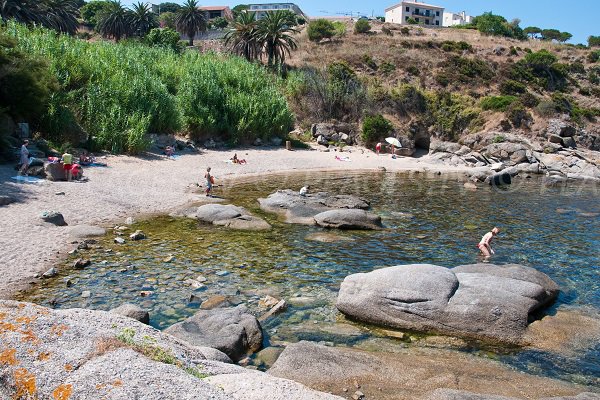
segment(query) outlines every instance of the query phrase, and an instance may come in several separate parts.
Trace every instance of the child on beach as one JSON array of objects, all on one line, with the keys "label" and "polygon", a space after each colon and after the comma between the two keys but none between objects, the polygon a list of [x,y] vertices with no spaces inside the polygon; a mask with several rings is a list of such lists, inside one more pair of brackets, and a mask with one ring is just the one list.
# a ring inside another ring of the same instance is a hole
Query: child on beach
[{"label": "child on beach", "polygon": [[378,142],[375,149],[376,149],[376,154],[379,156],[382,146],[382,143],[380,142]]},{"label": "child on beach", "polygon": [[211,194],[212,188],[214,183],[214,179],[210,172],[211,172],[211,167],[208,167],[204,177],[206,180],[206,195],[208,198]]},{"label": "child on beach", "polygon": [[499,228],[494,227],[491,231],[485,234],[477,246],[480,250],[483,255],[487,258],[491,257],[492,254],[495,254],[494,250],[491,247],[491,242],[494,237],[499,234]]}]

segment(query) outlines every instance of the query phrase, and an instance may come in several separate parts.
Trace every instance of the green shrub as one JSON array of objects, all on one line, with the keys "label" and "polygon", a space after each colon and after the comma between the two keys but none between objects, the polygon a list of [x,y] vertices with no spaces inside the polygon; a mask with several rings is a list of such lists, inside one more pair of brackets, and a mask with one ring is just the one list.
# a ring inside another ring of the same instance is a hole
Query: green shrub
[{"label": "green shrub", "polygon": [[589,36],[588,39],[588,43],[589,47],[600,47],[600,36]]},{"label": "green shrub", "polygon": [[378,65],[377,64],[370,55],[366,54],[362,56],[362,61],[365,65],[374,70],[376,70],[378,69]]},{"label": "green shrub", "polygon": [[309,40],[315,42],[319,42],[324,39],[329,39],[333,37],[336,33],[336,27],[333,22],[325,19],[318,19],[314,20],[311,20],[308,26],[307,31]]},{"label": "green shrub", "polygon": [[553,101],[545,100],[543,100],[539,102],[539,104],[534,108],[535,113],[542,117],[548,118],[554,116],[556,113],[556,106]]},{"label": "green shrub", "polygon": [[417,25],[420,23],[416,21],[417,20],[411,17],[409,17],[407,21],[406,20],[407,24],[412,25]]},{"label": "green shrub", "polygon": [[502,82],[500,86],[500,90],[501,94],[506,95],[516,95],[521,94],[527,92],[527,86],[515,80],[508,80],[503,82]]},{"label": "green shrub", "polygon": [[379,114],[376,115],[366,116],[363,121],[362,136],[361,134],[362,139],[366,144],[371,143],[389,135],[393,131],[393,127],[390,121],[389,121]]},{"label": "green shrub", "polygon": [[386,35],[387,36],[393,36],[393,32],[386,26],[383,26],[382,29],[382,33]]},{"label": "green shrub", "polygon": [[444,73],[440,73],[435,76],[436,83],[437,82],[440,86],[445,87],[446,87],[449,85],[450,81],[450,79],[448,75]]},{"label": "green shrub", "polygon": [[513,46],[510,47],[509,56],[518,56],[518,52],[516,48]]},{"label": "green shrub", "polygon": [[448,77],[450,82],[455,81],[474,84],[480,81],[488,81],[494,77],[495,73],[487,63],[483,60],[457,56],[452,56],[444,65],[444,74]]},{"label": "green shrub", "polygon": [[600,59],[600,50],[594,50],[589,53],[587,58],[589,63],[595,63],[599,61]]},{"label": "green shrub", "polygon": [[600,84],[600,78],[597,72],[593,70],[590,70],[588,74],[588,78],[589,82],[596,85]]},{"label": "green shrub", "polygon": [[163,48],[170,49],[178,53],[182,51],[182,47],[180,44],[180,34],[176,31],[172,29],[166,28],[153,28],[148,34],[145,38],[146,42],[152,46],[163,47]]},{"label": "green shrub", "polygon": [[531,108],[536,107],[539,103],[540,102],[539,98],[532,94],[528,92],[525,93],[523,93],[519,98],[520,102],[526,107]]},{"label": "green shrub", "polygon": [[506,141],[506,138],[502,135],[496,135],[493,140],[493,143],[502,143]]},{"label": "green shrub", "polygon": [[341,38],[345,36],[347,28],[346,29],[346,24],[345,24],[341,22],[337,21],[333,23],[335,30],[335,37]]},{"label": "green shrub", "polygon": [[506,111],[509,105],[517,101],[517,97],[509,95],[505,95],[503,96],[491,96],[485,97],[480,101],[480,105],[482,109],[486,110],[501,111]]},{"label": "green shrub", "polygon": [[426,122],[433,128],[437,136],[443,139],[457,141],[461,134],[468,128],[476,128],[480,121],[480,110],[476,108],[473,99],[467,96],[454,94],[444,91],[442,92],[427,94],[427,108],[429,111],[426,118]]},{"label": "green shrub", "polygon": [[574,62],[570,64],[569,67],[570,72],[575,73],[585,74],[585,69],[584,65],[580,62]]},{"label": "green shrub", "polygon": [[507,106],[505,115],[514,127],[516,128],[529,126],[529,125],[533,120],[531,114],[527,111],[525,107],[519,100],[513,102]]},{"label": "green shrub", "polygon": [[418,113],[424,113],[427,108],[427,100],[424,94],[420,90],[413,86],[408,84],[404,84],[395,89],[393,89],[390,96],[396,106],[396,111],[402,115],[406,115],[411,112]]},{"label": "green shrub", "polygon": [[592,93],[590,89],[591,88],[584,87],[580,88],[579,93],[584,96],[591,96],[592,94]]},{"label": "green shrub", "polygon": [[440,48],[445,51],[448,52],[462,52],[466,50],[467,51],[472,52],[473,48],[472,47],[469,43],[462,41],[457,42],[453,41],[445,41],[441,44]]},{"label": "green shrub", "polygon": [[400,29],[400,33],[405,36],[411,35],[410,34],[410,29],[407,27],[403,27]]},{"label": "green shrub", "polygon": [[380,71],[384,74],[389,74],[396,70],[396,66],[394,63],[386,61],[385,61],[381,63],[380,67]]},{"label": "green shrub", "polygon": [[363,34],[367,33],[371,30],[371,26],[367,19],[359,19],[355,24],[354,29],[354,33],[359,34]]},{"label": "green shrub", "polygon": [[555,55],[544,49],[537,52],[528,53],[524,58],[513,65],[510,72],[512,79],[532,84],[550,90],[559,90],[565,87],[567,83],[567,79],[569,72],[569,67],[563,64],[559,64]]},{"label": "green shrub", "polygon": [[486,35],[501,36],[523,40],[527,39],[527,36],[519,26],[518,19],[510,23],[503,17],[499,15],[495,15],[491,12],[487,12],[474,18],[472,23],[481,33]]},{"label": "green shrub", "polygon": [[417,66],[413,65],[411,65],[406,68],[407,72],[411,75],[416,76],[420,75],[420,70]]}]

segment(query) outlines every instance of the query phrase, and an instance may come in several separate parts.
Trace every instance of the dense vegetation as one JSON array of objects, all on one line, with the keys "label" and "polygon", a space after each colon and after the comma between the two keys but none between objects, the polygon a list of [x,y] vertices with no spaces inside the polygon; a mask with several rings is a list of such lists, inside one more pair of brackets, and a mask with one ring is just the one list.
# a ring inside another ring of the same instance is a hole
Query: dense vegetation
[{"label": "dense vegetation", "polygon": [[293,118],[284,98],[278,91],[276,78],[257,65],[248,63],[242,59],[188,51],[180,55],[166,48],[150,48],[138,43],[115,44],[107,42],[90,43],[41,29],[30,30],[21,25],[10,22],[2,35],[3,42],[15,43],[20,55],[26,54],[31,60],[44,59],[49,63],[33,64],[45,78],[31,82],[32,89],[39,88],[43,107],[36,101],[29,102],[22,107],[5,109],[4,103],[1,110],[16,118],[41,115],[36,127],[55,143],[68,142],[75,144],[89,134],[89,146],[117,152],[126,151],[134,153],[146,148],[146,133],[187,132],[197,138],[219,134],[235,143],[262,137],[286,134],[292,126]]}]

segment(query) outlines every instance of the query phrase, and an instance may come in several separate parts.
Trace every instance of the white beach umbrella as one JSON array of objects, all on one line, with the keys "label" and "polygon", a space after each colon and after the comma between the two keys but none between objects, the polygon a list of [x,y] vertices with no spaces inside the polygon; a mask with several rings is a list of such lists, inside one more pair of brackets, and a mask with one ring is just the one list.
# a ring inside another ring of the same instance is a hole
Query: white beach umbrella
[{"label": "white beach umbrella", "polygon": [[385,139],[387,143],[388,143],[398,148],[401,148],[402,146],[398,139],[391,137],[389,137]]}]

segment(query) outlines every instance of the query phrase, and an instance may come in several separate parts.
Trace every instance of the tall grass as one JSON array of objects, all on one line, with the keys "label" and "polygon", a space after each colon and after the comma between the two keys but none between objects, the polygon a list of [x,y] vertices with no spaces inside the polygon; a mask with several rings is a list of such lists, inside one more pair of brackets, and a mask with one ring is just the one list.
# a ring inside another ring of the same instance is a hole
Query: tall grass
[{"label": "tall grass", "polygon": [[17,39],[19,48],[32,55],[48,60],[52,73],[56,75],[60,83],[60,90],[52,96],[47,115],[44,116],[45,128],[55,135],[71,130],[81,130],[89,134],[93,145],[114,152],[139,152],[147,147],[145,134],[185,132],[196,138],[219,135],[234,143],[288,133],[294,119],[281,92],[279,79],[258,66],[238,58],[188,51],[181,55],[164,48],[150,48],[138,43],[115,44],[108,42],[87,42],[42,29],[30,29],[10,21],[5,29],[7,34]]}]

